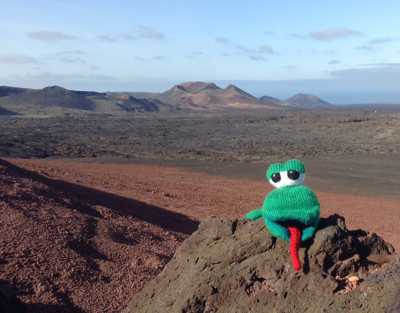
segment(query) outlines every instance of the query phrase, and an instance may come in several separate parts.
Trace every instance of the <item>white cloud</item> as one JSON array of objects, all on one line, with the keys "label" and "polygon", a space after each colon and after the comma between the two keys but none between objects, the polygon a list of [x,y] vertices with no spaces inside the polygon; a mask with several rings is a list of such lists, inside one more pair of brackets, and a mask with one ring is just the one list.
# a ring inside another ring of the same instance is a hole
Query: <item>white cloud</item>
[{"label": "white cloud", "polygon": [[28,32],[27,35],[28,37],[35,40],[46,42],[56,42],[66,40],[74,40],[78,39],[78,37],[73,35],[67,34],[62,32],[45,30],[40,30],[42,31]]},{"label": "white cloud", "polygon": [[60,58],[60,61],[64,63],[73,64],[78,64],[83,65],[87,63],[84,59],[77,57],[73,58],[75,57],[62,57],[64,58]]},{"label": "white cloud", "polygon": [[81,56],[86,54],[83,50],[79,50],[75,49],[77,50],[70,50],[60,51],[55,54],[57,56],[61,56],[59,57],[66,56]]},{"label": "white cloud", "polygon": [[38,63],[37,59],[30,56],[18,54],[10,54],[6,55],[0,56],[0,63],[9,64],[20,65],[33,64]]},{"label": "white cloud", "polygon": [[384,44],[397,41],[399,40],[399,38],[391,37],[380,37],[373,39],[368,42],[369,45],[377,45]]},{"label": "white cloud", "polygon": [[331,29],[327,29],[319,31],[312,32],[309,34],[311,38],[321,41],[331,41],[344,38],[353,37],[358,37],[363,36],[363,33],[351,29],[345,28],[333,28]]},{"label": "white cloud", "polygon": [[307,39],[307,36],[297,33],[292,33],[288,35],[290,36],[290,37],[298,39]]},{"label": "white cloud", "polygon": [[366,44],[363,45],[361,45],[354,48],[357,50],[359,50],[369,52],[373,52],[377,50],[374,46]]},{"label": "white cloud", "polygon": [[104,42],[112,43],[116,42],[120,40],[126,40],[131,41],[135,40],[144,39],[155,40],[162,41],[166,39],[166,35],[160,31],[156,29],[149,26],[141,25],[136,25],[131,32],[123,34],[102,34],[97,36],[97,39]]},{"label": "white cloud", "polygon": [[336,65],[342,63],[338,60],[334,59],[328,62],[330,63],[327,64],[332,65]]},{"label": "white cloud", "polygon": [[266,61],[266,58],[264,56],[260,55],[250,55],[249,58],[254,61]]},{"label": "white cloud", "polygon": [[118,40],[117,36],[107,35],[104,34],[102,35],[97,36],[97,39],[101,41],[112,43],[117,41]]},{"label": "white cloud", "polygon": [[165,56],[159,55],[154,55],[156,56],[147,57],[137,56],[133,57],[138,61],[146,62],[149,61],[158,61],[165,60],[166,58]]},{"label": "white cloud", "polygon": [[216,42],[222,46],[230,50],[229,52],[225,52],[221,55],[226,56],[231,56],[235,54],[240,54],[248,56],[251,60],[256,61],[266,61],[265,55],[273,55],[277,54],[271,46],[267,45],[261,45],[256,48],[250,48],[243,45],[235,42],[225,37],[216,37]]},{"label": "white cloud", "polygon": [[126,35],[126,38],[131,40],[136,39],[146,39],[161,40],[165,40],[166,38],[165,34],[154,28],[148,26],[142,25],[137,25],[132,33]]},{"label": "white cloud", "polygon": [[332,71],[330,73],[333,77],[344,81],[349,80],[361,82],[366,86],[372,85],[375,87],[381,87],[385,89],[397,84],[400,79],[400,63],[374,63],[370,64],[366,64],[359,67],[340,70]]},{"label": "white cloud", "polygon": [[271,46],[267,45],[263,45],[258,48],[259,53],[264,54],[273,54],[271,55],[275,54],[275,52],[273,48]]}]

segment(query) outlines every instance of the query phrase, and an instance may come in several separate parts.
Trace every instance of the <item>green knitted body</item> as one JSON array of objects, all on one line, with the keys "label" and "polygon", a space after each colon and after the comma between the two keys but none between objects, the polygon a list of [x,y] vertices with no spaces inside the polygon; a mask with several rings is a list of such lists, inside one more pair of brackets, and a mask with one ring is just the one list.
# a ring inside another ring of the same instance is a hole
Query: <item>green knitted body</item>
[{"label": "green knitted body", "polygon": [[245,219],[256,220],[262,217],[268,230],[273,236],[290,242],[290,253],[294,270],[298,272],[301,268],[301,263],[298,253],[301,241],[306,241],[313,237],[318,227],[320,215],[320,205],[316,195],[311,189],[304,185],[305,168],[303,163],[298,160],[288,160],[287,162],[271,164],[268,169],[266,175],[267,179],[276,189],[269,193],[264,200],[262,208],[257,209],[250,212],[245,215]]},{"label": "green knitted body", "polygon": [[285,240],[289,240],[289,235],[287,229],[280,224],[283,222],[295,221],[299,222],[305,226],[302,233],[302,242],[312,237],[318,225],[320,213],[320,206],[317,198],[314,192],[309,188],[303,185],[299,185],[297,186],[291,186],[273,190],[265,199],[262,210],[264,220],[269,231],[275,236]]},{"label": "green knitted body", "polygon": [[303,185],[296,186],[290,186],[276,189],[269,193],[265,199],[262,208],[251,211],[245,216],[247,219],[256,220],[262,217],[270,233],[274,236],[288,241],[290,237],[287,229],[284,225],[285,222],[295,221],[304,225],[302,233],[302,241],[305,241],[311,238],[314,234],[318,226],[320,213],[320,204],[314,192],[309,188]]}]

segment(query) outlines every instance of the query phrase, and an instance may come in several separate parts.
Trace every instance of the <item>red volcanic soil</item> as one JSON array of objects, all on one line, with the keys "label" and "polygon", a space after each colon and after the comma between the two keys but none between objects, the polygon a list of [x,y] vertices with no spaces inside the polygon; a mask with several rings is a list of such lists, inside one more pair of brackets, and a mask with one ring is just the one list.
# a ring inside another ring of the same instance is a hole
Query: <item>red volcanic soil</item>
[{"label": "red volcanic soil", "polygon": [[[118,312],[145,283],[159,273],[184,238],[196,229],[197,221],[210,216],[237,217],[261,205],[264,196],[271,189],[265,182],[213,176],[178,168],[131,164],[102,164],[57,160],[0,160],[0,284],[9,286],[27,306],[29,312]],[[396,247],[400,249],[400,237],[396,232],[400,215],[400,200],[322,192],[317,192],[321,203],[323,215],[338,213],[345,216],[350,227],[362,228],[379,233]]]},{"label": "red volcanic soil", "polygon": [[33,172],[0,160],[0,282],[12,287],[18,294],[22,302],[27,303],[28,312],[117,312],[123,308],[134,293],[143,287],[147,281],[157,275],[173,254],[179,243],[196,228],[198,223],[179,214],[123,196],[61,180],[44,175],[43,171]]}]

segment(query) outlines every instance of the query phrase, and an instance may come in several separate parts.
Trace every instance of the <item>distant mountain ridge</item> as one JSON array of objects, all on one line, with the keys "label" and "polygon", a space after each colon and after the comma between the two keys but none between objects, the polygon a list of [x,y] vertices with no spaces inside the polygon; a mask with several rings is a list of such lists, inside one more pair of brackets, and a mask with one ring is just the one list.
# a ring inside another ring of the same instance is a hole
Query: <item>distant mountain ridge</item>
[{"label": "distant mountain ridge", "polygon": [[225,88],[222,88],[213,83],[201,82],[188,82],[176,85],[164,92],[159,94],[157,98],[164,102],[177,106],[184,109],[204,110],[208,109],[208,110],[236,108],[259,108],[274,107],[267,105],[261,105],[257,98],[234,85],[229,85]]},{"label": "distant mountain ridge", "polygon": [[295,107],[310,109],[317,108],[326,108],[333,105],[315,96],[304,94],[298,94],[286,100],[282,100],[266,95],[258,98],[236,86],[231,84],[223,88],[211,82],[192,81],[178,84],[167,90],[159,93],[143,92],[109,92],[105,93],[90,91],[71,90],[58,86],[49,86],[42,89],[33,89],[4,86],[0,86],[0,114],[4,115],[19,114],[56,114],[88,112],[108,113],[129,112],[139,113],[150,112],[165,112],[181,110],[188,111],[216,111],[234,109],[288,109]]},{"label": "distant mountain ridge", "polygon": [[313,95],[301,93],[299,93],[285,100],[285,103],[289,105],[298,107],[307,108],[320,108],[324,107],[324,108],[333,106],[332,104],[326,101],[325,101],[318,97]]},{"label": "distant mountain ridge", "polygon": [[51,107],[55,106],[63,108],[82,110],[93,110],[95,106],[94,102],[87,98],[88,92],[73,91],[57,86],[50,86],[39,90],[27,89],[22,92],[12,93],[5,97],[0,97],[0,104],[4,103],[7,104],[12,104],[16,106],[25,106],[27,105],[41,107]]},{"label": "distant mountain ridge", "polygon": [[176,105],[181,108],[199,110],[205,109],[254,108],[273,108],[273,109],[289,107],[297,107],[306,109],[321,108],[327,108],[333,105],[316,96],[312,95],[299,93],[286,100],[282,100],[267,95],[257,98],[236,86],[231,84],[224,88],[222,88],[213,83],[201,82],[196,81],[194,82],[187,82],[180,84],[174,86],[165,92],[153,95],[154,97],[172,105]]},{"label": "distant mountain ridge", "polygon": [[5,115],[11,115],[14,111],[23,114],[44,114],[47,112],[51,114],[56,111],[67,112],[71,110],[77,113],[81,111],[92,112],[118,113],[119,112],[157,112],[165,110],[173,110],[174,108],[155,99],[138,98],[131,96],[115,96],[104,93],[89,91],[70,90],[59,86],[49,86],[42,89],[30,89],[4,86],[0,86],[0,105],[2,109],[0,114]]},{"label": "distant mountain ridge", "polygon": [[28,90],[27,88],[14,87],[6,86],[0,86],[0,97],[8,96],[10,95],[22,93]]}]

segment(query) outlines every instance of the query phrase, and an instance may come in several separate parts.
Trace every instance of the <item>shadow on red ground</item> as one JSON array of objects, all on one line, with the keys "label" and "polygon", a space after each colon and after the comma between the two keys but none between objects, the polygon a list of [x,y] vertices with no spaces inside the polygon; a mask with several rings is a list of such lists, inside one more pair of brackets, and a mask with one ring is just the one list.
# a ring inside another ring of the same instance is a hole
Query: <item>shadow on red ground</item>
[{"label": "shadow on red ground", "polygon": [[[62,180],[50,178],[39,173],[18,166],[6,160],[0,159],[0,304],[9,308],[0,307],[0,312],[24,312],[28,313],[59,312],[78,313],[119,312],[136,292],[159,273],[172,256],[179,244],[198,227],[198,222],[185,215],[129,198]],[[4,291],[15,295],[17,302],[2,297]]]},{"label": "shadow on red ground", "polygon": [[[118,214],[126,216],[131,216],[161,227],[167,230],[187,234],[191,234],[197,229],[199,222],[192,219],[183,214],[171,211],[136,200],[124,197],[92,188],[68,182],[61,180],[53,179],[15,165],[3,159],[0,159],[0,165],[4,166],[9,173],[34,180],[67,194],[73,194],[74,198],[79,197],[83,203],[90,205],[81,205],[77,206],[82,210],[82,213],[92,215],[98,218],[98,213],[89,206],[98,205],[110,208]],[[53,193],[49,193],[45,196],[58,197]]]}]

